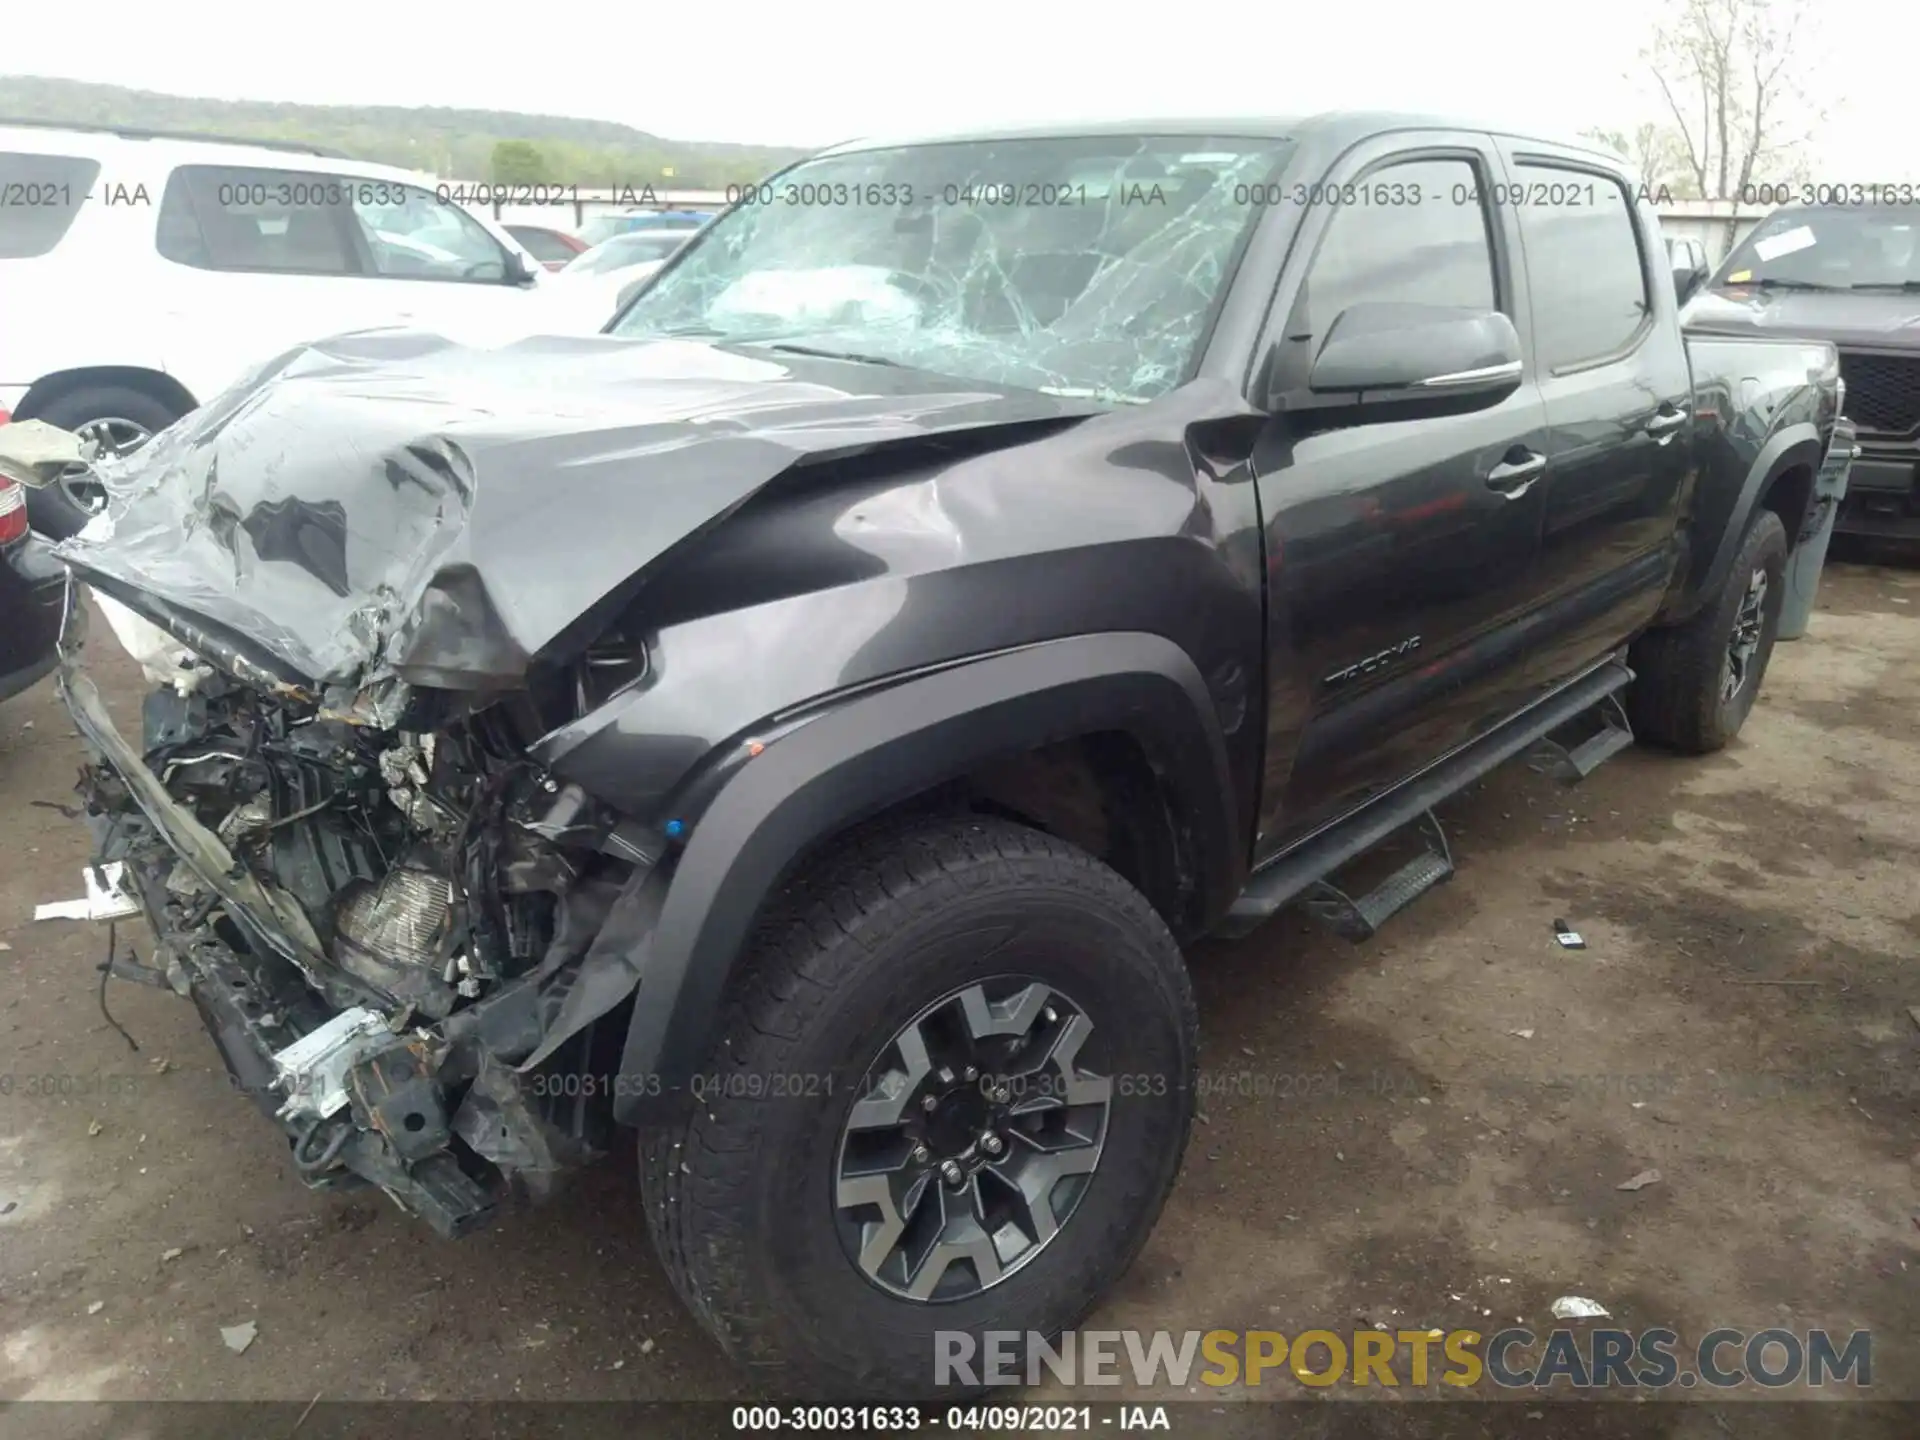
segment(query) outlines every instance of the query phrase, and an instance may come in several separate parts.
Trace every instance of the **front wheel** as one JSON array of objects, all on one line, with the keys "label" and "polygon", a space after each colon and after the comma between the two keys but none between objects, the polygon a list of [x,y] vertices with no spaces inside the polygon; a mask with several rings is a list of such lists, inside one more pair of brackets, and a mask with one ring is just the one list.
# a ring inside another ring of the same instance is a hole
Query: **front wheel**
[{"label": "front wheel", "polygon": [[1737,734],[1752,709],[1774,646],[1785,592],[1784,577],[1789,545],[1780,517],[1763,509],[1749,522],[1720,593],[1684,624],[1648,632],[1635,645],[1630,659],[1636,675],[1629,697],[1630,716],[1637,734],[1651,742],[1688,753],[1707,753],[1722,748]]},{"label": "front wheel", "polygon": [[1164,1205],[1188,1137],[1197,1048],[1195,1010],[1183,962],[1170,933],[1143,896],[1095,858],[1055,838],[999,819],[961,817],[876,832],[810,867],[780,895],[742,957],[712,1062],[681,1114],[642,1141],[642,1183],[649,1229],[676,1288],[723,1348],[779,1389],[832,1397],[910,1397],[970,1389],[966,1372],[939,1367],[936,1332],[1031,1331],[1051,1336],[1075,1323],[1132,1262]]}]

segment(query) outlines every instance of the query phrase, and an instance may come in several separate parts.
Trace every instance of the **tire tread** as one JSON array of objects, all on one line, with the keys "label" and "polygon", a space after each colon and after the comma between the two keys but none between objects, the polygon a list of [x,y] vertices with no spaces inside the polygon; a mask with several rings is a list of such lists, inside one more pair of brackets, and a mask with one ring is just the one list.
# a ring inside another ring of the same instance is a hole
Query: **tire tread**
[{"label": "tire tread", "polygon": [[[1095,857],[1056,837],[997,818],[971,815],[879,825],[857,832],[818,855],[776,893],[752,929],[723,1002],[711,1072],[782,1073],[782,1057],[812,1032],[835,993],[836,977],[924,906],[938,905],[948,884],[970,889],[1015,880],[1043,865],[1050,887],[1076,890],[1102,905],[1125,905],[1172,950],[1173,940],[1146,899]],[[641,1137],[642,1193],[651,1237],[675,1291],[730,1356],[772,1384],[813,1389],[811,1379],[786,1362],[776,1319],[754,1301],[755,1288],[747,1283],[747,1225],[763,1152],[756,1104],[693,1103],[690,1097]],[[1198,1013],[1182,967],[1168,989],[1189,1054],[1196,1044]],[[1147,1197],[1156,1217],[1174,1178],[1171,1168],[1158,1196]],[[1144,1224],[1120,1268],[1131,1262],[1152,1226]],[[857,1374],[859,1358],[848,1353],[832,1368]],[[1189,1121],[1183,1121],[1177,1144],[1183,1150]]]},{"label": "tire tread", "polygon": [[[1761,509],[1748,524],[1720,592],[1683,624],[1646,631],[1635,643],[1630,656],[1636,678],[1628,693],[1629,717],[1638,738],[1681,753],[1704,754],[1722,749],[1737,733],[1746,714],[1729,724],[1719,695],[1728,634],[1745,592],[1740,580],[1777,550],[1776,572],[1783,572],[1787,549],[1786,531],[1777,514]],[[1761,675],[1752,682],[1756,690],[1764,679],[1764,657]],[[1764,642],[1770,657],[1771,634]]]}]

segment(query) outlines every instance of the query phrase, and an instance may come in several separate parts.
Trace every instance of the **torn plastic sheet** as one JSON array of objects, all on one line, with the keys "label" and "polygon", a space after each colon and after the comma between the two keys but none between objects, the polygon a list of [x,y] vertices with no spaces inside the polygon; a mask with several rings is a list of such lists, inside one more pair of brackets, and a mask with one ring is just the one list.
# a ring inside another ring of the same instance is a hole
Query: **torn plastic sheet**
[{"label": "torn plastic sheet", "polygon": [[124,650],[138,665],[151,684],[173,688],[182,698],[188,695],[214,672],[193,651],[182,645],[170,634],[98,591],[90,591],[90,596]]},{"label": "torn plastic sheet", "polygon": [[56,482],[69,467],[85,462],[84,448],[77,435],[41,421],[29,419],[13,422],[0,429],[0,476],[31,488],[43,488]]},{"label": "torn plastic sheet", "polygon": [[[123,460],[99,469],[109,505],[56,553],[81,573],[258,646],[344,707],[358,690],[390,681],[476,691],[522,685],[529,660],[602,602],[616,598],[668,549],[718,520],[796,462],[949,431],[1094,412],[1099,407],[907,370],[858,369],[680,341],[538,338],[495,349],[468,348],[422,332],[378,331],[341,337],[289,351]],[[858,391],[804,377],[817,372],[864,382]]]},{"label": "torn plastic sheet", "polygon": [[532,1198],[541,1199],[551,1194],[562,1176],[591,1157],[588,1147],[549,1124],[537,1114],[517,1076],[482,1051],[476,1076],[452,1121],[452,1129],[474,1152],[517,1180]]}]

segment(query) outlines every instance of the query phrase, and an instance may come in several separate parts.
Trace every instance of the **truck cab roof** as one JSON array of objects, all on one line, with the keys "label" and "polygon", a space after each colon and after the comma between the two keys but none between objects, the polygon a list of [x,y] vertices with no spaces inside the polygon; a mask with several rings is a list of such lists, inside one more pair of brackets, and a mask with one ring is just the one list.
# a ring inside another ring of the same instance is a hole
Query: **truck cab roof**
[{"label": "truck cab roof", "polygon": [[1580,150],[1615,169],[1622,165],[1619,156],[1578,138],[1529,131],[1481,119],[1410,112],[1372,111],[1328,111],[1299,116],[1173,117],[1107,118],[1019,127],[997,127],[963,131],[871,136],[851,139],[819,153],[838,154],[915,145],[974,143],[990,141],[1132,134],[1226,136],[1293,141],[1338,151],[1366,139],[1395,131],[1466,130]]}]

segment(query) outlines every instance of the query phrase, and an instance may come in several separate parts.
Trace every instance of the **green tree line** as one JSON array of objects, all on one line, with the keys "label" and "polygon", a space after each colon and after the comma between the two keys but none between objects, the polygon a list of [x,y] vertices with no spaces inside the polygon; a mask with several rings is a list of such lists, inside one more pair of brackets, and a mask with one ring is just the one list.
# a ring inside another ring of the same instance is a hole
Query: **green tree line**
[{"label": "green tree line", "polygon": [[[512,180],[599,187],[652,184],[655,188],[715,189],[755,180],[806,152],[800,148],[670,140],[615,122],[490,110],[391,106],[352,107],[186,97],[45,77],[0,75],[0,119],[181,131],[316,145],[362,159],[465,180]],[[495,161],[503,154],[513,173],[499,174]]]}]

